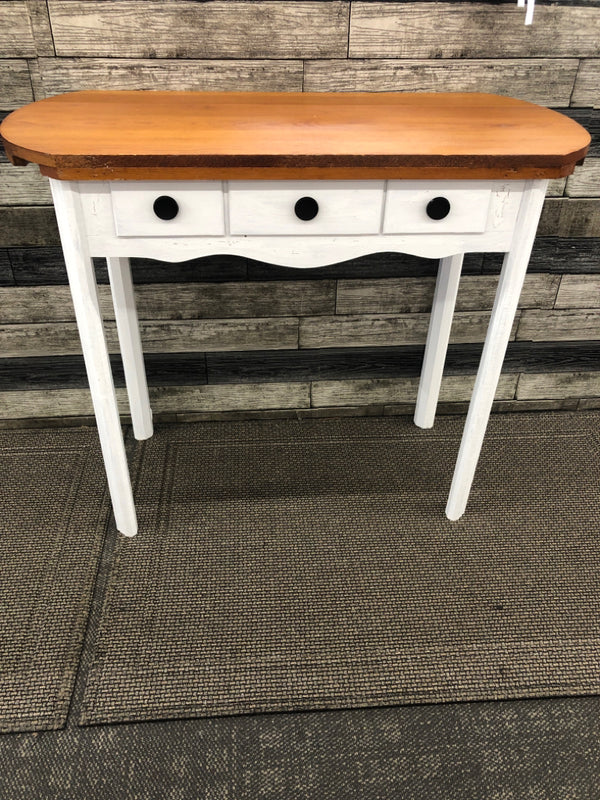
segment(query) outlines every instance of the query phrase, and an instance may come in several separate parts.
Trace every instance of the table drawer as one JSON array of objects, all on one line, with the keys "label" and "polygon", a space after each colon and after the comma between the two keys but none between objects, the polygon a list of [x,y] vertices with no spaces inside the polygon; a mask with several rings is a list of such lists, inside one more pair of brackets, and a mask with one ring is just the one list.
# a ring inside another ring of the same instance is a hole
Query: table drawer
[{"label": "table drawer", "polygon": [[111,183],[110,187],[113,213],[117,236],[141,236],[146,237],[223,235],[225,231],[222,183],[218,181],[194,181],[166,182],[136,181],[124,183]]},{"label": "table drawer", "polygon": [[383,233],[479,233],[486,230],[492,194],[492,187],[481,182],[455,181],[441,181],[434,183],[423,181],[392,181],[388,182],[386,205],[383,227]]},{"label": "table drawer", "polygon": [[309,235],[330,234],[337,235],[376,234],[380,232],[384,190],[384,181],[324,181],[231,181],[228,186],[230,234],[235,235]]}]

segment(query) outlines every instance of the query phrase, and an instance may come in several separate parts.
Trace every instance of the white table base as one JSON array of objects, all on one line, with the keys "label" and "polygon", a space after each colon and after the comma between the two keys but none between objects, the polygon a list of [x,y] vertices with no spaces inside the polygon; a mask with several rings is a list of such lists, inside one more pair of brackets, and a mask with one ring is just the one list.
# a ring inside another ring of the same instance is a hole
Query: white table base
[{"label": "white table base", "polygon": [[[137,521],[115,391],[99,305],[92,256],[106,256],[135,438],[144,440],[153,434],[152,419],[128,257],[135,255],[174,261],[215,253],[235,253],[291,266],[318,266],[373,252],[394,251],[441,258],[415,413],[415,423],[424,428],[433,426],[464,252],[506,251],[487,335],[458,456],[446,510],[448,518],[455,521],[464,513],[498,382],[545,195],[547,181],[491,182],[388,182],[400,187],[394,198],[388,188],[388,204],[394,202],[404,210],[413,192],[450,191],[465,208],[463,216],[437,228],[415,217],[410,232],[386,233],[385,226],[373,234],[353,235],[351,220],[347,231],[318,234],[269,235],[260,230],[256,235],[231,234],[228,214],[230,187],[223,183],[224,230],[215,235],[122,235],[111,200],[110,183],[50,181],[97,424],[118,531],[132,537],[137,531]],[[482,215],[484,230],[469,231],[469,203],[475,208],[481,201],[481,186],[493,190],[488,216]],[[360,194],[361,182],[352,182],[352,191]],[[173,182],[168,186],[175,191],[187,182]]]}]

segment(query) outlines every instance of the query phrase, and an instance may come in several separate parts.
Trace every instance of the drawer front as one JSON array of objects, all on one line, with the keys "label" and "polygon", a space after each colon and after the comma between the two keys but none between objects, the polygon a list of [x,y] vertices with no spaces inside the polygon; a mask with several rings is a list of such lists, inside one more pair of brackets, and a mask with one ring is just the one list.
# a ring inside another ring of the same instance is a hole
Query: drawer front
[{"label": "drawer front", "polygon": [[375,234],[380,233],[384,191],[384,181],[231,181],[228,185],[230,234],[235,235],[308,235],[330,234],[337,235]]},{"label": "drawer front", "polygon": [[155,237],[223,235],[225,231],[222,183],[218,181],[196,181],[164,182],[137,181],[122,183],[112,183],[110,187],[113,213],[117,236],[125,237],[130,236]]},{"label": "drawer front", "polygon": [[383,232],[404,234],[419,233],[479,233],[486,230],[492,194],[492,185],[479,182],[440,181],[434,184],[423,181],[389,181],[388,185]]}]

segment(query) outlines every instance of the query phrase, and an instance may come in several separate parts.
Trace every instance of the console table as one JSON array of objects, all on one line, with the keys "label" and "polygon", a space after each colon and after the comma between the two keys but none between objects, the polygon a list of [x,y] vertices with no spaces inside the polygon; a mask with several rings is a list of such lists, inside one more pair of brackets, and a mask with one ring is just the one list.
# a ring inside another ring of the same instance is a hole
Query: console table
[{"label": "console table", "polygon": [[136,514],[91,257],[106,256],[135,438],[152,436],[152,420],[128,257],[143,256],[174,262],[215,253],[231,253],[294,267],[316,267],[379,251],[397,251],[440,260],[414,422],[424,428],[433,424],[464,252],[500,251],[506,253],[445,512],[452,521],[464,514],[549,179],[569,175],[588,151],[589,133],[564,115],[523,101],[486,94],[444,93],[241,93],[90,91],[56,96],[30,104],[8,116],[0,127],[7,154],[15,166],[35,162],[50,181],[117,527],[125,536],[137,533]]}]

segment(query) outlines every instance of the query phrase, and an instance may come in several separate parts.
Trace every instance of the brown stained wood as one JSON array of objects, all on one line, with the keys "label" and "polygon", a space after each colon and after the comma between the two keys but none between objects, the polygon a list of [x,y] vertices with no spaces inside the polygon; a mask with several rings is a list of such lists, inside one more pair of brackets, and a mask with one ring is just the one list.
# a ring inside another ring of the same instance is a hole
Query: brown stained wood
[{"label": "brown stained wood", "polygon": [[[555,308],[600,308],[600,276],[590,275],[562,275],[560,286],[555,304]],[[596,338],[600,338],[600,327]]]},{"label": "brown stained wood", "polygon": [[49,0],[49,8],[57,54],[61,56],[112,56],[116,54],[132,58],[280,58],[345,57],[347,52],[349,2],[324,2],[300,0],[296,2],[232,2],[227,0],[204,2],[193,0],[112,0],[108,3],[91,0]]},{"label": "brown stained wood", "polygon": [[597,8],[544,6],[538,5],[535,10],[535,25],[529,26],[523,25],[523,13],[515,3],[500,5],[496,3],[419,3],[403,2],[399,3],[353,2],[349,44],[349,58],[469,58],[512,57],[516,58],[594,56],[600,55],[600,14]]},{"label": "brown stained wood", "polygon": [[42,164],[43,173],[60,178],[94,178],[119,179],[130,176],[128,169],[147,170],[147,177],[159,177],[173,168],[181,170],[181,177],[197,177],[207,168],[229,178],[239,170],[254,170],[255,178],[273,177],[272,169],[283,169],[298,177],[307,177],[307,170],[337,171],[337,177],[357,177],[356,170],[371,169],[386,178],[425,169],[427,177],[475,176],[481,169],[496,177],[524,178],[532,169],[538,177],[558,177],[569,174],[587,150],[591,136],[578,123],[559,113],[516,99],[484,94],[442,93],[262,93],[116,92],[77,92],[36,102],[6,117],[0,129],[8,155]]},{"label": "brown stained wood", "polygon": [[[336,313],[341,315],[345,314],[412,313],[431,310],[435,283],[435,278],[402,278],[398,279],[366,280],[338,280],[337,285]],[[497,276],[462,276],[456,304],[456,311],[492,309],[498,280]],[[557,292],[561,276],[539,273],[527,275],[519,302],[519,308],[552,308]]]},{"label": "brown stained wood", "polygon": [[[343,406],[416,402],[419,377],[413,378],[394,378],[363,380],[335,381],[314,381],[311,386],[311,403],[313,407],[332,406]],[[469,401],[472,393],[475,376],[445,376],[442,381],[440,392],[440,401]],[[514,399],[518,375],[500,375],[495,399]]]},{"label": "brown stained wood", "polygon": [[520,376],[516,394],[517,400],[526,400],[532,398],[546,398],[550,399],[577,398],[600,396],[600,372],[564,372],[560,373],[524,374]]},{"label": "brown stained wood", "polygon": [[52,204],[52,199],[48,179],[40,173],[35,165],[27,165],[25,169],[17,170],[10,164],[0,163],[0,206],[15,206],[26,205],[31,206]]},{"label": "brown stained wood", "polygon": [[0,105],[3,110],[11,110],[16,109],[33,100],[33,95],[27,61],[16,59],[0,59]]},{"label": "brown stained wood", "polygon": [[570,197],[600,197],[600,158],[587,159],[583,165],[575,168],[575,172],[568,178],[566,188],[566,195]]},{"label": "brown stained wood", "polygon": [[37,53],[30,23],[27,3],[23,0],[3,0],[0,4],[0,58],[35,57]]},{"label": "brown stained wood", "polygon": [[574,341],[581,340],[585,341],[600,338],[600,309],[591,308],[583,310],[562,310],[548,311],[526,310],[521,313],[516,339],[520,341]]},{"label": "brown stained wood", "polygon": [[310,91],[427,92],[444,91],[467,92],[487,92],[510,96],[556,108],[569,106],[579,63],[577,59],[498,59],[414,60],[390,59],[342,59],[305,62],[304,91]]},{"label": "brown stained wood", "polygon": [[38,62],[44,94],[39,97],[81,90],[102,90],[109,87],[113,90],[154,90],[158,87],[164,90],[197,91],[302,91],[303,64],[301,60],[221,60],[157,59],[95,58],[41,58]]},{"label": "brown stained wood", "polygon": [[595,108],[600,108],[600,58],[596,59],[585,59],[581,60],[575,83],[572,99],[570,105],[575,106],[591,106]]},{"label": "brown stained wood", "polygon": [[[299,319],[299,347],[306,348],[365,347],[376,346],[425,345],[429,321],[429,312],[400,315],[378,315],[322,317],[305,317]],[[484,341],[489,321],[490,314],[486,312],[458,312],[454,314],[450,343],[471,343]],[[511,340],[515,338],[520,312],[517,312],[511,334]]]}]

